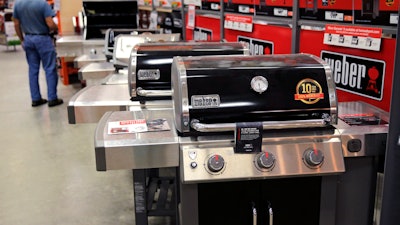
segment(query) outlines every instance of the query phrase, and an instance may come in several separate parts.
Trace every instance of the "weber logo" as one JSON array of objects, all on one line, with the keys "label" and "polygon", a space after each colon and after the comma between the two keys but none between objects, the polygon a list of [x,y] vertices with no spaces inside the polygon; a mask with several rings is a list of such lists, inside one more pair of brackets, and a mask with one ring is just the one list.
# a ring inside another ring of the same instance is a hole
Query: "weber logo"
[{"label": "weber logo", "polygon": [[247,45],[245,46],[248,47],[251,55],[266,55],[273,54],[273,42],[266,41],[252,38],[242,36],[238,36],[238,41],[243,43]]},{"label": "weber logo", "polygon": [[158,69],[150,69],[146,70],[139,70],[137,74],[138,80],[159,80],[160,78],[160,70]]},{"label": "weber logo", "polygon": [[193,32],[194,32],[194,40],[199,41],[211,41],[212,39],[212,31],[207,29],[201,28],[196,27]]},{"label": "weber logo", "polygon": [[335,83],[337,88],[346,91],[363,96],[377,100],[382,100],[383,87],[385,71],[385,63],[384,61],[337,53],[332,52],[322,51],[321,54],[321,58],[329,64],[332,70]]},{"label": "weber logo", "polygon": [[216,94],[212,95],[195,95],[191,96],[191,102],[192,108],[196,109],[197,108],[214,108],[219,107],[220,103],[220,96]]}]

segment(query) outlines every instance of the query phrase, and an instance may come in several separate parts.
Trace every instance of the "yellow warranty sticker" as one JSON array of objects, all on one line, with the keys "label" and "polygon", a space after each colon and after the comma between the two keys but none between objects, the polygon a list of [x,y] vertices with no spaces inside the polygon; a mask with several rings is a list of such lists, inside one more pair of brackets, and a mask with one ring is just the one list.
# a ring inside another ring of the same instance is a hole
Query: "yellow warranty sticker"
[{"label": "yellow warranty sticker", "polygon": [[322,92],[322,88],[320,84],[316,81],[313,79],[308,78],[302,80],[297,84],[296,89],[296,93],[294,97],[295,100],[299,100],[306,104],[313,104],[317,103],[320,99],[324,99],[324,93]]}]

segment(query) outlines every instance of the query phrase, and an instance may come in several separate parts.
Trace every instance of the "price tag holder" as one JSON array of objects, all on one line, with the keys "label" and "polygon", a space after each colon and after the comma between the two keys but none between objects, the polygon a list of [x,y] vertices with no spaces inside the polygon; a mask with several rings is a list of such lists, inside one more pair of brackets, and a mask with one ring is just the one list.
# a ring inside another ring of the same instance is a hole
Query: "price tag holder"
[{"label": "price tag holder", "polygon": [[242,31],[247,32],[252,32],[253,30],[253,18],[249,16],[246,16],[232,15],[229,14],[225,16],[224,27],[227,29]]},{"label": "price tag holder", "polygon": [[241,123],[236,123],[235,140],[235,153],[248,153],[261,152],[262,140],[262,133],[263,129],[262,122],[245,122]]}]

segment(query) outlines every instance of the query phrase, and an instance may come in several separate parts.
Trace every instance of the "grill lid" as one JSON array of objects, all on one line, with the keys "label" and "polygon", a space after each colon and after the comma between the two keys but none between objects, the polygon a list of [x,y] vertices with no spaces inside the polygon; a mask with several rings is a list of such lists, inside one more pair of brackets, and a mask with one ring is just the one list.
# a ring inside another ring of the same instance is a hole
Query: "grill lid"
[{"label": "grill lid", "polygon": [[123,34],[130,35],[149,34],[149,33],[158,34],[162,33],[162,29],[120,29],[108,28],[105,34],[105,38],[104,53],[107,59],[107,60],[111,60],[113,57],[115,38],[119,35]]},{"label": "grill lid", "polygon": [[337,100],[334,83],[330,67],[321,59],[315,56],[307,54],[295,54],[291,55],[243,56],[214,56],[192,57],[175,57],[172,66],[172,76],[173,98],[176,128],[179,132],[183,133],[195,130],[205,132],[234,130],[236,122],[262,122],[263,129],[277,129],[303,127],[321,127],[336,124],[337,120]]},{"label": "grill lid", "polygon": [[241,43],[199,42],[177,42],[173,43],[145,43],[136,45],[132,51],[128,68],[128,78],[129,90],[132,100],[155,100],[171,98],[171,66],[174,56],[188,56],[211,55],[248,55],[248,49]]},{"label": "grill lid", "polygon": [[113,55],[113,61],[114,65],[117,69],[124,68],[128,67],[129,58],[133,47],[138,44],[142,43],[153,42],[164,42],[166,41],[171,42],[176,41],[176,42],[180,40],[180,34],[160,34],[145,33],[138,35],[128,35],[124,34],[118,35],[115,39]]}]

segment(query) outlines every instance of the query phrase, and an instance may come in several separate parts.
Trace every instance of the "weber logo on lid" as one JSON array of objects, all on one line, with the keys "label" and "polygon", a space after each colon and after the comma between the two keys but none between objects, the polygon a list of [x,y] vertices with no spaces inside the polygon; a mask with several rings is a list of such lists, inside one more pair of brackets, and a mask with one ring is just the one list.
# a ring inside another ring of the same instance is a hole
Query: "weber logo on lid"
[{"label": "weber logo on lid", "polygon": [[160,70],[158,69],[148,69],[146,70],[139,70],[137,74],[138,74],[138,80],[159,80],[160,78]]},{"label": "weber logo on lid", "polygon": [[191,96],[191,104],[192,108],[214,108],[219,107],[220,103],[220,99],[219,95],[215,94],[216,95],[195,95]]},{"label": "weber logo on lid", "polygon": [[321,58],[327,62],[331,68],[333,76],[337,89],[343,90],[349,92],[377,100],[382,100],[383,88],[385,72],[385,62],[381,60],[377,60],[373,59],[355,56],[325,51],[321,51]]}]

